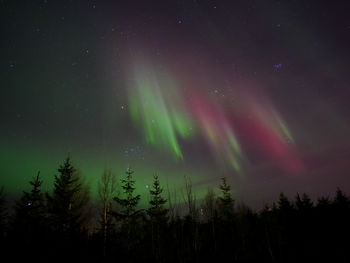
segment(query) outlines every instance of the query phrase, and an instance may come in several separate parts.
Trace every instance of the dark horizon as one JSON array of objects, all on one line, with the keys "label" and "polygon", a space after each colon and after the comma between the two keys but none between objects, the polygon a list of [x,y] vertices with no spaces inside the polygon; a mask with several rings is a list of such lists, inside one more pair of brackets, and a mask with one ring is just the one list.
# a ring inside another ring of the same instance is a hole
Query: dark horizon
[{"label": "dark horizon", "polygon": [[136,191],[134,171],[128,167],[120,181],[111,171],[106,170],[99,179],[98,193],[98,204],[91,202],[84,180],[72,163],[70,158],[66,158],[57,170],[52,191],[43,193],[40,173],[29,182],[31,186],[30,191],[24,191],[10,212],[8,208],[7,196],[1,187],[0,192],[0,249],[3,258],[20,259],[39,262],[59,262],[63,260],[71,262],[159,262],[210,262],[214,261],[243,262],[308,262],[312,260],[321,260],[347,262],[349,258],[348,243],[350,211],[350,197],[338,188],[333,197],[320,197],[314,203],[306,193],[300,194],[291,199],[282,193],[274,204],[267,204],[258,211],[254,211],[248,206],[237,203],[232,194],[232,189],[226,178],[222,178],[217,192],[208,188],[203,200],[198,201],[190,178],[185,178],[183,198],[185,208],[176,202],[176,194],[168,194],[158,176],[154,175],[152,184],[149,188],[149,196],[146,207],[140,209],[141,197]]}]

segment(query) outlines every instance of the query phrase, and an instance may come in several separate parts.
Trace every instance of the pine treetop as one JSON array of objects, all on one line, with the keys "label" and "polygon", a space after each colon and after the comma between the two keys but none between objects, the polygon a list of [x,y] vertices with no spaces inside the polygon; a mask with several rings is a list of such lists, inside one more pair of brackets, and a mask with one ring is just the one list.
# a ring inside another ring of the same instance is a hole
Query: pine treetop
[{"label": "pine treetop", "polygon": [[295,203],[296,207],[300,210],[303,209],[308,209],[313,207],[313,203],[310,198],[306,193],[303,193],[302,197],[300,197],[299,192],[296,197],[296,201]]},{"label": "pine treetop", "polygon": [[25,220],[31,224],[39,224],[40,220],[45,217],[45,199],[44,195],[41,190],[42,181],[40,178],[40,172],[38,172],[37,176],[33,178],[33,180],[29,182],[32,187],[31,191],[28,192],[24,191],[20,200],[16,202],[15,211],[16,218],[16,222],[19,222]]},{"label": "pine treetop", "polygon": [[287,196],[282,192],[281,192],[279,196],[278,204],[278,208],[281,210],[291,210],[293,209],[293,205],[289,200]]},{"label": "pine treetop", "polygon": [[83,183],[81,178],[77,173],[77,171],[71,163],[70,159],[68,156],[62,165],[59,166],[58,170],[59,174],[55,176],[54,189],[52,195],[47,194],[48,204],[51,219],[55,222],[59,231],[79,231],[86,218],[87,206],[89,199],[89,194],[88,190]]},{"label": "pine treetop", "polygon": [[141,195],[134,195],[135,185],[134,187],[135,182],[132,178],[133,171],[129,168],[126,171],[126,177],[125,179],[121,179],[121,186],[123,190],[125,196],[124,198],[116,197],[114,199],[116,202],[124,208],[124,216],[129,216],[134,213],[136,207],[140,200]]},{"label": "pine treetop", "polygon": [[153,180],[154,178],[152,187],[149,191],[151,196],[151,200],[149,202],[150,206],[151,205],[147,211],[147,212],[152,219],[156,219],[159,221],[163,220],[164,221],[168,220],[166,216],[168,212],[168,209],[164,208],[163,206],[167,201],[166,199],[162,197],[163,188],[160,185],[160,183],[158,175],[154,175]]},{"label": "pine treetop", "polygon": [[234,201],[231,195],[231,189],[230,185],[227,184],[227,180],[224,176],[221,180],[223,181],[219,187],[222,192],[223,196],[218,198],[224,205],[233,205],[234,203]]},{"label": "pine treetop", "polygon": [[161,207],[163,205],[167,202],[167,200],[161,196],[163,189],[160,185],[159,179],[157,175],[154,175],[154,180],[152,188],[150,191],[151,199],[149,203],[155,208]]}]

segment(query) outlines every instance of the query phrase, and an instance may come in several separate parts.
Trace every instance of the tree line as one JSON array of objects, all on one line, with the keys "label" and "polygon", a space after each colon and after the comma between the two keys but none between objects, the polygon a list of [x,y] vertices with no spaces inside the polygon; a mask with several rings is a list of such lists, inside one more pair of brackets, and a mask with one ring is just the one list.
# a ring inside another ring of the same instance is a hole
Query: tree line
[{"label": "tree line", "polygon": [[169,190],[165,193],[158,176],[154,175],[153,184],[149,189],[149,200],[147,208],[142,209],[138,206],[142,197],[135,193],[135,182],[132,169],[128,168],[120,182],[110,170],[103,171],[98,187],[99,206],[92,209],[89,190],[69,158],[66,158],[54,179],[53,191],[47,193],[42,190],[43,182],[39,173],[30,181],[31,191],[25,191],[15,204],[11,213],[8,208],[3,187],[0,191],[0,245],[2,257],[23,257],[38,261],[71,260],[81,260],[97,262],[201,262],[224,260],[230,262],[291,262],[325,260],[337,262],[350,262],[349,242],[350,226],[350,198],[338,188],[334,197],[320,197],[314,203],[306,193],[296,195],[292,201],[281,192],[277,202],[254,211],[244,204],[237,205],[231,193],[231,188],[224,177],[218,187],[219,195],[210,187],[202,200],[197,200],[190,179],[185,177],[184,192],[182,196],[185,213],[180,215],[177,205],[179,201],[176,193]]}]

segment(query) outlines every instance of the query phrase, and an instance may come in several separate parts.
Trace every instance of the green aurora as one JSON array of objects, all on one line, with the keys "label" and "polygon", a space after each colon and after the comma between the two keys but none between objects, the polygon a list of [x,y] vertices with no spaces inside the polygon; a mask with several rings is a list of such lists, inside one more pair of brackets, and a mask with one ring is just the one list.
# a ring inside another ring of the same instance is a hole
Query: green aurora
[{"label": "green aurora", "polygon": [[12,200],[29,188],[29,181],[40,171],[44,181],[44,189],[50,191],[59,166],[68,155],[91,189],[92,200],[97,200],[98,180],[105,169],[110,169],[121,179],[129,166],[133,169],[138,191],[142,196],[143,205],[147,202],[149,186],[155,173],[159,174],[162,186],[178,192],[178,202],[182,202],[184,175],[191,179],[198,199],[202,197],[208,187],[216,188],[222,177],[226,177],[234,192],[234,198],[258,207],[275,199],[277,191],[289,194],[308,192],[312,196],[329,195],[337,186],[350,190],[349,169],[350,150],[349,63],[349,11],[338,4],[332,5],[318,1],[179,1],[159,1],[155,6],[146,1],[28,1],[25,5],[20,1],[1,1],[0,81],[0,185]]},{"label": "green aurora", "polygon": [[[71,157],[73,165],[77,168],[79,173],[88,187],[93,201],[98,201],[98,183],[101,175],[105,169],[109,169],[117,176],[119,180],[125,176],[125,172],[129,164],[125,161],[125,157],[117,151],[113,154],[109,153],[104,155],[94,154],[89,154],[72,149],[71,151],[77,153],[73,155],[62,150],[53,151],[51,147],[47,145],[39,147],[38,144],[33,145],[23,141],[20,143],[9,143],[3,142],[0,153],[0,157],[3,162],[1,168],[2,180],[6,180],[5,191],[15,197],[22,192],[30,188],[29,181],[31,181],[39,171],[44,181],[43,188],[44,191],[51,191],[57,170],[67,156]],[[193,186],[196,191],[197,198],[203,197],[207,188],[208,182],[202,183],[203,181],[210,179],[209,174],[205,178],[205,170],[196,177],[196,173],[187,168],[179,163],[176,170],[168,169],[164,167],[160,167],[156,169],[151,168],[147,163],[139,161],[129,165],[135,172],[133,176],[136,181],[136,192],[142,196],[141,205],[147,205],[149,194],[149,187],[153,182],[153,175],[158,174],[166,196],[169,190],[173,199],[175,191],[177,197],[176,201],[180,203],[184,201],[184,194],[183,189],[185,182],[185,176],[191,179]],[[197,182],[200,185],[196,186]],[[148,160],[152,163],[154,161]],[[217,181],[219,184],[219,177]]]}]

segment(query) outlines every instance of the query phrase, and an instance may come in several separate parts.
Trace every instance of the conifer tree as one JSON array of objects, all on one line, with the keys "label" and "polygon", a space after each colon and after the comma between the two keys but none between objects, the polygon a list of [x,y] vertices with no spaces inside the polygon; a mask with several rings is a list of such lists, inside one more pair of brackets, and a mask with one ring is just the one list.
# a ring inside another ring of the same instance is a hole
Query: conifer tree
[{"label": "conifer tree", "polygon": [[291,212],[289,211],[293,210],[293,204],[292,204],[284,193],[280,193],[279,199],[278,202],[278,207],[281,212]]},{"label": "conifer tree", "polygon": [[[285,194],[281,192],[279,197],[278,204],[278,208],[277,213],[279,217],[280,223],[285,226],[289,224],[296,219],[294,217],[295,215],[294,204],[291,202]],[[286,230],[290,230],[287,226],[286,229]]]},{"label": "conifer tree", "polygon": [[24,191],[20,199],[16,202],[13,220],[11,226],[11,232],[18,247],[30,255],[35,255],[35,247],[43,247],[45,244],[45,234],[47,229],[46,220],[46,213],[45,198],[41,188],[43,183],[40,177],[40,171],[34,179],[29,182],[32,187],[29,192]]},{"label": "conifer tree", "polygon": [[67,157],[63,165],[58,168],[59,175],[55,175],[54,188],[52,195],[47,195],[49,211],[52,222],[51,223],[55,226],[55,230],[64,233],[78,233],[82,230],[87,219],[87,207],[89,199],[88,191],[85,185],[83,184],[82,179],[78,174],[76,169],[72,165],[69,157]]},{"label": "conifer tree", "polygon": [[[334,198],[333,203],[332,207],[333,206],[334,215],[339,218],[339,222],[338,227],[343,224],[344,227],[347,221],[348,223],[350,219],[350,200],[348,197],[341,189],[337,188],[335,197]],[[350,233],[350,228],[349,231]]]},{"label": "conifer tree", "polygon": [[122,208],[121,213],[116,214],[122,217],[127,221],[131,219],[138,211],[137,212],[136,208],[140,199],[140,195],[134,195],[135,187],[135,182],[132,177],[133,172],[129,167],[126,171],[126,178],[121,180],[121,186],[123,190],[124,197],[123,198],[119,197],[115,197],[114,199],[121,207]]},{"label": "conifer tree", "polygon": [[166,199],[162,197],[163,188],[160,185],[159,179],[157,175],[154,175],[154,179],[152,188],[150,190],[151,200],[149,201],[150,207],[147,211],[148,215],[150,216],[151,220],[159,222],[162,221],[166,221],[167,219],[166,214],[167,216],[168,210],[169,209],[164,208],[164,204],[168,201]]},{"label": "conifer tree", "polygon": [[126,251],[130,252],[132,248],[135,248],[138,241],[137,235],[140,235],[140,231],[137,231],[138,227],[137,220],[140,214],[141,210],[136,209],[138,204],[140,200],[140,195],[134,195],[135,187],[135,182],[132,177],[133,171],[129,168],[127,168],[126,173],[126,179],[121,179],[122,197],[116,196],[114,199],[120,207],[122,209],[119,211],[114,211],[113,214],[118,222],[121,219],[122,223],[121,233],[125,235],[124,241],[126,242]]},{"label": "conifer tree", "polygon": [[305,192],[302,196],[301,198],[299,194],[297,194],[296,199],[296,203],[295,201],[296,208],[300,211],[304,211],[309,210],[313,207],[313,203],[310,198]]},{"label": "conifer tree", "polygon": [[159,179],[157,175],[154,175],[153,185],[149,192],[150,192],[151,198],[149,202],[150,206],[147,210],[147,214],[149,215],[150,219],[151,230],[152,242],[152,247],[154,255],[157,261],[159,261],[161,256],[161,249],[162,245],[161,240],[163,235],[164,229],[168,220],[167,214],[168,210],[164,206],[167,201],[166,199],[162,197],[163,188],[160,185]]},{"label": "conifer tree", "polygon": [[218,233],[217,244],[218,253],[226,253],[226,251],[230,251],[233,254],[237,253],[238,245],[238,239],[236,238],[238,234],[237,227],[237,219],[236,214],[234,208],[235,202],[231,194],[231,186],[227,183],[227,179],[225,177],[221,179],[221,183],[219,187],[221,191],[221,196],[218,197],[218,216],[219,216],[217,232]]},{"label": "conifer tree", "polygon": [[317,200],[316,208],[321,212],[325,213],[327,211],[331,208],[332,203],[329,197],[330,196],[321,196],[323,197],[319,197]]},{"label": "conifer tree", "polygon": [[349,198],[346,195],[340,188],[337,188],[336,193],[336,195],[334,199],[334,203],[338,209],[339,208],[344,209],[349,208],[350,202]]},{"label": "conifer tree", "polygon": [[26,192],[24,191],[22,196],[20,200],[16,203],[15,210],[15,222],[16,228],[22,228],[22,232],[23,231],[29,232],[29,234],[33,234],[37,232],[38,228],[42,227],[46,217],[45,198],[43,192],[41,191],[42,181],[40,178],[40,171],[37,175],[33,180],[29,182],[32,187],[31,192]]},{"label": "conifer tree", "polygon": [[219,187],[222,193],[222,196],[218,198],[220,211],[222,214],[223,219],[225,219],[226,220],[231,218],[231,220],[234,213],[234,200],[231,195],[231,189],[230,185],[227,184],[227,181],[225,177],[224,178],[223,176],[221,185]]}]

